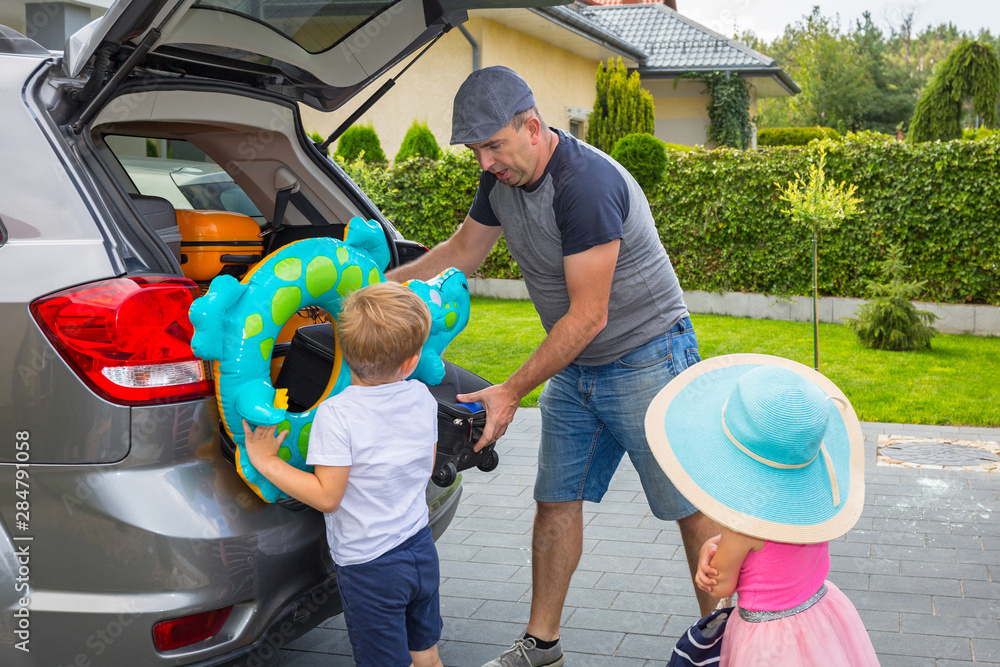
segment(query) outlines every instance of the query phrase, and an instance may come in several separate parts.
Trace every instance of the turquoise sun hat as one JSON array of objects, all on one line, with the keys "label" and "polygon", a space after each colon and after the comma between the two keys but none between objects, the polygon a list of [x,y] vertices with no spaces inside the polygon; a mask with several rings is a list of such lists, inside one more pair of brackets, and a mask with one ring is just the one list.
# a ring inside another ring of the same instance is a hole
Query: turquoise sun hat
[{"label": "turquoise sun hat", "polygon": [[644,421],[647,439],[655,458],[679,491],[698,509],[725,527],[760,539],[801,544],[828,541],[847,533],[858,520],[864,504],[864,446],[859,420],[843,392],[822,374],[802,364],[770,355],[737,354],[711,358],[695,364],[672,380],[651,402]]}]

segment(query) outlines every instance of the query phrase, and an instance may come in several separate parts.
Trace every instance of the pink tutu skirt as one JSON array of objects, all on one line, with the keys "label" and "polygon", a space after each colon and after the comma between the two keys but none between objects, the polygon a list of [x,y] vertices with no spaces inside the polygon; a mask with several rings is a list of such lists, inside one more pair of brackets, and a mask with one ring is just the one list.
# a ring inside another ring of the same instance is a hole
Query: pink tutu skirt
[{"label": "pink tutu skirt", "polygon": [[787,617],[756,623],[743,620],[737,612],[733,614],[726,625],[721,652],[720,667],[877,667],[879,663],[866,630],[853,604],[835,585],[827,581],[827,592],[819,601],[804,611]]}]

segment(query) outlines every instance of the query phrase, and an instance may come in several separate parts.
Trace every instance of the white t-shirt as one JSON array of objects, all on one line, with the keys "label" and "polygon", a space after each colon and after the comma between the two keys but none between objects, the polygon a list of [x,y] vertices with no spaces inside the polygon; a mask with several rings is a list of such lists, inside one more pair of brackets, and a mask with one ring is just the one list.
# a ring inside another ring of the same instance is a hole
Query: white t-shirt
[{"label": "white t-shirt", "polygon": [[407,540],[429,523],[425,492],[432,471],[437,437],[437,403],[425,385],[415,379],[374,386],[352,385],[320,404],[310,432],[307,463],[311,465],[350,466],[347,488],[339,508],[325,516],[328,541],[334,561],[342,566],[369,562]]}]

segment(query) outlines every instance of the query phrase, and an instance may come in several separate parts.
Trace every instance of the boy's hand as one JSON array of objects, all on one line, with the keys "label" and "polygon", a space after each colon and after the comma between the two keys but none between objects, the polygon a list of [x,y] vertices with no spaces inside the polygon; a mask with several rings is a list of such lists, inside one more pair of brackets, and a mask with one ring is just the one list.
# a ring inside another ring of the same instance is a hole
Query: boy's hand
[{"label": "boy's hand", "polygon": [[247,421],[243,419],[246,449],[252,465],[262,473],[266,475],[262,468],[268,459],[277,457],[280,446],[290,431],[283,431],[275,438],[276,425],[270,426],[262,426],[252,429]]},{"label": "boy's hand", "polygon": [[698,588],[707,593],[711,594],[713,589],[717,583],[718,570],[711,566],[711,561],[718,547],[722,535],[718,535],[707,540],[701,548],[695,582]]}]

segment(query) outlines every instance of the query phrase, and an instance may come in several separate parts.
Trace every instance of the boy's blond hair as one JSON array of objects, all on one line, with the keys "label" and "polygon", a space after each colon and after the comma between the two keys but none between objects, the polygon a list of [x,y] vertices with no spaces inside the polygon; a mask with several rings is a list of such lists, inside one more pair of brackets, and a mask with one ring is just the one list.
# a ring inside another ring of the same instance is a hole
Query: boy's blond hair
[{"label": "boy's blond hair", "polygon": [[337,317],[337,332],[344,359],[353,372],[363,381],[378,383],[391,381],[407,359],[419,353],[430,332],[431,316],[428,307],[414,292],[398,283],[389,281],[370,285],[351,293],[342,301],[340,313]]}]

